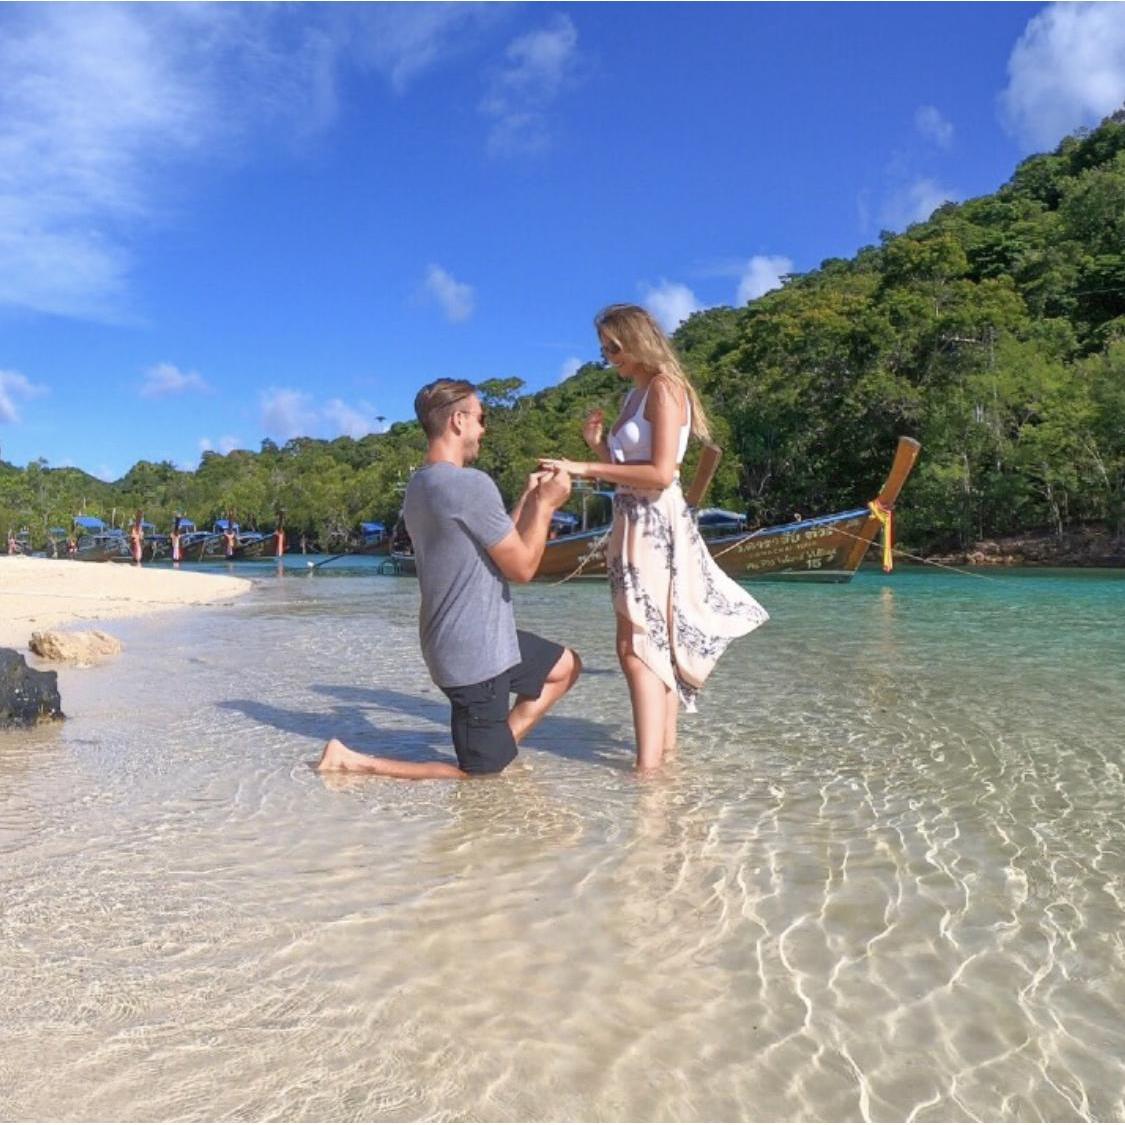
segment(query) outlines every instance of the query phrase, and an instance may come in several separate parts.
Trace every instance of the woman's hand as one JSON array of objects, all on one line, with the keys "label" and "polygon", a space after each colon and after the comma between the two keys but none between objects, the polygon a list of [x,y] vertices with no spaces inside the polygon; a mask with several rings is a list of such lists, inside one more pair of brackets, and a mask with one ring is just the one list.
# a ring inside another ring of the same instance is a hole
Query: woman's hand
[{"label": "woman's hand", "polygon": [[583,437],[588,447],[597,452],[602,444],[604,427],[604,412],[599,409],[593,409],[586,417],[582,431]]},{"label": "woman's hand", "polygon": [[581,463],[565,459],[549,458],[539,458],[540,469],[550,472],[556,472],[560,471],[567,474],[571,477],[582,477],[590,475],[590,467],[588,463]]}]

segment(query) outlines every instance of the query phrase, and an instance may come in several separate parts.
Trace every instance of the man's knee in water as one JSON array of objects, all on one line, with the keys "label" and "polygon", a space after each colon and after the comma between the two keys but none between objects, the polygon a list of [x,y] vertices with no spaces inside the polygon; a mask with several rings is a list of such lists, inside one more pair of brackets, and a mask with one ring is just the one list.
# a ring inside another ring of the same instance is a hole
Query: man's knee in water
[{"label": "man's knee in water", "polygon": [[583,667],[581,658],[576,651],[568,647],[564,650],[564,654],[553,672],[552,679],[565,681],[567,685],[566,690],[570,690],[581,674]]}]

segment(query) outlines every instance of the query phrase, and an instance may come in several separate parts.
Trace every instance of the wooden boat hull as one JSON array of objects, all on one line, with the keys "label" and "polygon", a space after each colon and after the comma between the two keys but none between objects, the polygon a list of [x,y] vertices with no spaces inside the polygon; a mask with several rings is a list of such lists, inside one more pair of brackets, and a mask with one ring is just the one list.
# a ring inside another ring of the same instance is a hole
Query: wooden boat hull
[{"label": "wooden boat hull", "polygon": [[277,533],[271,533],[259,539],[255,539],[240,545],[235,549],[234,560],[247,559],[274,558],[277,554]]},{"label": "wooden boat hull", "polygon": [[416,560],[413,553],[392,550],[389,554],[389,562],[393,565],[394,573],[398,575],[416,576]]},{"label": "wooden boat hull", "polygon": [[774,578],[823,582],[846,582],[851,579],[868,546],[866,531],[869,523],[875,522],[869,510],[864,508],[765,529],[749,539],[746,533],[707,540],[707,546],[718,565],[729,574],[739,579]]},{"label": "wooden boat hull", "polygon": [[[827,582],[849,582],[872,544],[878,540],[882,525],[870,506],[750,532],[707,539],[708,548],[722,570],[739,579],[774,579]],[[901,436],[887,481],[873,503],[885,511],[892,510],[904,484],[913,468],[920,450],[919,442]]]},{"label": "wooden boat hull", "polygon": [[221,535],[209,535],[198,539],[194,542],[186,544],[181,543],[180,561],[196,563],[211,559],[211,551],[221,545]]},{"label": "wooden boat hull", "polygon": [[131,561],[128,542],[121,535],[98,534],[80,539],[75,552],[69,553],[69,557],[80,561],[100,562],[107,561]]},{"label": "wooden boat hull", "polygon": [[131,561],[130,556],[121,553],[121,549],[117,547],[109,547],[96,546],[92,547],[81,548],[68,557],[81,561],[99,562],[110,561],[120,561],[127,562]]},{"label": "wooden boat hull", "polygon": [[391,554],[391,544],[389,536],[380,541],[362,544],[350,552],[359,555],[370,555],[375,556]]},{"label": "wooden boat hull", "polygon": [[561,579],[569,576],[582,577],[604,578],[606,574],[605,545],[603,539],[610,526],[606,525],[583,532],[558,537],[547,542],[539,568],[536,573],[536,579]]}]

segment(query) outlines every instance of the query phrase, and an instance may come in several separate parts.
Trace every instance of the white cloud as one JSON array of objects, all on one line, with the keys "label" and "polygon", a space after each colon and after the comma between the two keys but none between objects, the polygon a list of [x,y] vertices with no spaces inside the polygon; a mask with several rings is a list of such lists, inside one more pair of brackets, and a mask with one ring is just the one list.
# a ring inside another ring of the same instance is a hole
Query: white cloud
[{"label": "white cloud", "polygon": [[465,321],[472,315],[474,308],[474,291],[470,285],[458,281],[441,266],[432,264],[428,268],[424,289],[439,303],[448,321],[455,323]]},{"label": "white cloud", "polygon": [[690,315],[702,308],[692,290],[684,284],[662,280],[658,286],[645,288],[643,292],[642,303],[667,332],[671,332]]},{"label": "white cloud", "polygon": [[368,403],[362,402],[355,408],[337,398],[328,401],[321,410],[321,416],[330,428],[332,436],[344,435],[357,439],[372,433],[382,432],[383,417],[377,414],[375,408]]},{"label": "white cloud", "polygon": [[355,407],[336,397],[320,405],[308,393],[284,388],[272,388],[261,396],[261,424],[264,434],[272,439],[283,443],[295,437],[312,437],[333,438],[344,435],[357,439],[371,433],[383,432],[385,420],[370,403],[362,401]]},{"label": "white cloud", "polygon": [[930,178],[920,178],[893,193],[884,203],[881,213],[881,220],[887,228],[900,231],[911,224],[926,221],[942,203],[958,200],[960,193],[953,189],[945,187]]},{"label": "white cloud", "polygon": [[918,132],[925,138],[944,150],[950,148],[953,139],[954,129],[952,123],[947,120],[936,107],[927,105],[919,107],[915,114],[915,126]]},{"label": "white cloud", "polygon": [[187,64],[187,51],[175,45],[182,35],[167,36],[168,14],[148,19],[141,10],[103,5],[73,7],[44,5],[0,12],[0,154],[0,303],[56,314],[114,319],[131,259],[115,232],[118,224],[132,223],[149,212],[144,162],[194,148],[208,130],[206,97]]},{"label": "white cloud", "polygon": [[1011,53],[1008,64],[1009,81],[1000,101],[1009,127],[1027,150],[1049,148],[1080,126],[1094,124],[1120,107],[1125,98],[1125,5],[1117,3],[1054,3],[1035,16],[1029,23]]},{"label": "white cloud", "polygon": [[565,359],[562,364],[560,369],[558,381],[562,382],[574,375],[581,367],[585,361],[580,358],[571,356]]},{"label": "white cloud", "polygon": [[40,384],[34,384],[20,372],[8,370],[0,370],[0,423],[15,423],[21,419],[16,404],[17,400],[27,400],[47,393],[47,388]]},{"label": "white cloud", "polygon": [[736,300],[737,305],[743,305],[782,285],[782,276],[793,271],[793,263],[789,258],[782,256],[762,256],[758,255],[751,258],[746,264],[739,281]]},{"label": "white cloud", "polygon": [[327,125],[336,116],[341,76],[347,66],[378,71],[399,91],[424,70],[476,41],[476,30],[504,17],[485,5],[386,5],[82,4],[78,5],[0,5],[0,304],[43,313],[113,322],[135,319],[129,311],[129,278],[145,228],[168,221],[181,203],[186,163],[214,165],[246,159],[249,140],[262,131],[287,145]]},{"label": "white cloud", "polygon": [[145,379],[140,389],[140,396],[148,398],[162,397],[181,394],[190,391],[207,392],[211,389],[204,379],[195,371],[184,372],[174,365],[162,362],[154,365],[145,372]]},{"label": "white cloud", "polygon": [[495,154],[510,154],[542,151],[550,145],[550,126],[548,111],[566,85],[576,77],[578,36],[576,28],[568,16],[557,13],[547,26],[519,37],[509,44],[505,53],[506,63],[494,73],[479,109],[493,122],[488,141],[489,151]]},{"label": "white cloud", "polygon": [[[201,453],[211,451],[226,455],[234,450],[246,447],[240,438],[232,435],[222,435],[217,442],[208,437],[200,437],[198,444]],[[195,468],[191,466],[189,470]]]},{"label": "white cloud", "polygon": [[344,32],[351,40],[359,58],[387,77],[396,92],[402,93],[415,78],[444,59],[463,50],[474,41],[478,32],[506,14],[492,5],[460,3],[356,5],[354,13],[349,6],[337,11],[348,22]]},{"label": "white cloud", "polygon": [[311,396],[303,392],[282,388],[272,388],[261,395],[261,422],[264,433],[271,438],[285,442],[295,437],[312,435],[316,427],[317,417]]}]

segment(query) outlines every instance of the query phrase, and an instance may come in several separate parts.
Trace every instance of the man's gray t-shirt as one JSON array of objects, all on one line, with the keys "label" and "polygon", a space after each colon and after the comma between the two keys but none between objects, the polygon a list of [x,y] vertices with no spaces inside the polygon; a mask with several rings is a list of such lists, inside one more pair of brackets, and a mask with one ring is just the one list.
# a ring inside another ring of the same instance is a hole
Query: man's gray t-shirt
[{"label": "man's gray t-shirt", "polygon": [[490,679],[521,661],[508,583],[486,552],[514,529],[495,483],[483,472],[470,468],[459,468],[447,461],[424,465],[411,477],[404,495],[403,514],[414,548],[421,595],[420,632],[422,652],[434,683],[441,687],[459,687]]}]

